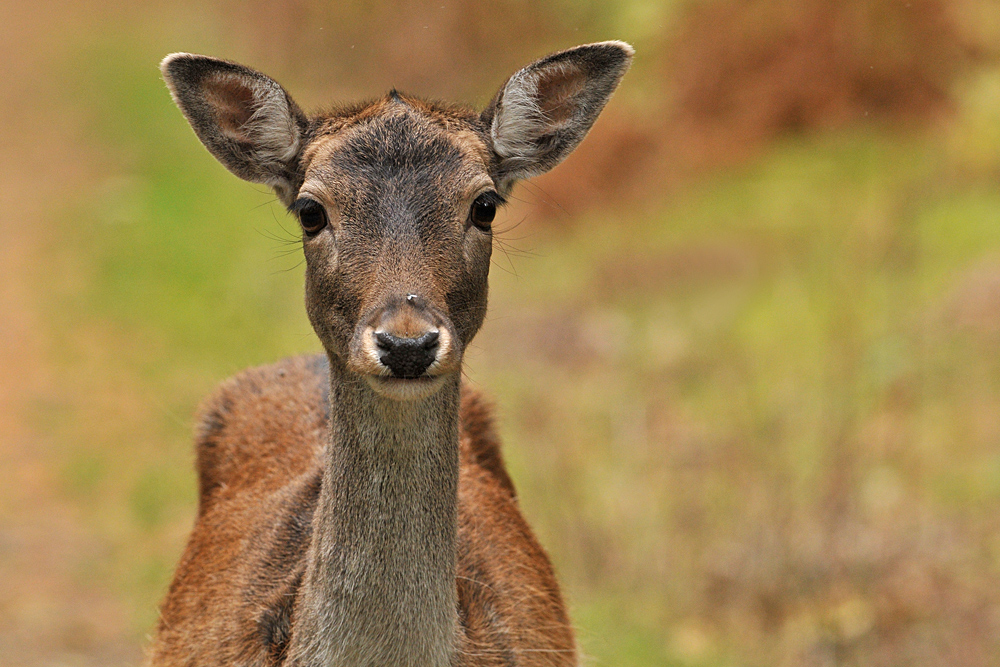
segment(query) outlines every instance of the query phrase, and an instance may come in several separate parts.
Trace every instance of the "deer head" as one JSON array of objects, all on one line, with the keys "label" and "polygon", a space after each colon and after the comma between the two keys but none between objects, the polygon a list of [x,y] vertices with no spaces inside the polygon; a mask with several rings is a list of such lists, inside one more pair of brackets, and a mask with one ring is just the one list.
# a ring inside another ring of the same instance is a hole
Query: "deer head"
[{"label": "deer head", "polygon": [[440,105],[392,92],[381,100],[308,117],[277,82],[245,66],[209,57],[181,53],[168,56],[160,66],[174,99],[205,146],[229,171],[246,180],[269,185],[300,222],[306,265],[306,302],[310,321],[332,361],[365,380],[377,394],[390,399],[410,400],[428,396],[460,370],[463,352],[483,322],[487,301],[487,280],[492,244],[491,222],[516,181],[545,172],[563,160],[584,138],[629,66],[633,50],[623,42],[606,42],[573,48],[541,59],[512,75],[483,112]]}]

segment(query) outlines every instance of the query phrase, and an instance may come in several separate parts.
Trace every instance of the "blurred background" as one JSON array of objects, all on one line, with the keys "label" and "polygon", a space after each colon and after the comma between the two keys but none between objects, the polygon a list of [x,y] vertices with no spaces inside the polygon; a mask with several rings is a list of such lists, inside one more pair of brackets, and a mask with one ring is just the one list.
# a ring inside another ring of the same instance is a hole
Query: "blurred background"
[{"label": "blurred background", "polygon": [[222,379],[244,367],[319,348],[304,315],[296,224],[267,191],[231,177],[198,143],[160,81],[157,64],[170,51],[196,51],[241,61],[278,78],[305,108],[400,90],[483,106],[511,72],[548,52],[590,41],[623,38],[637,47],[635,65],[583,146],[553,173],[522,186],[497,222],[490,316],[468,357],[467,376],[493,397],[524,511],[555,561],[589,666],[999,665],[1000,645],[1000,6],[995,0],[496,0],[488,3],[218,0],[156,2],[3,0],[0,14],[0,665],[111,667],[138,663],[196,509],[190,428],[197,403]]}]

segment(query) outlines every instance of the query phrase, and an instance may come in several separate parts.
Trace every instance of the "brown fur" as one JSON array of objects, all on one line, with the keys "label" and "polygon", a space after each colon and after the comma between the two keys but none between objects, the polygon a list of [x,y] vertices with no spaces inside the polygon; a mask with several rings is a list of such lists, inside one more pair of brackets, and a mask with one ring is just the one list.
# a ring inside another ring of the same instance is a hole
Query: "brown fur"
[{"label": "brown fur", "polygon": [[[323,451],[328,439],[327,362],[323,356],[290,358],[272,365],[247,370],[224,383],[201,407],[198,422],[199,516],[162,609],[152,663],[166,665],[242,664],[260,666],[281,664],[292,621],[322,475]],[[455,665],[575,665],[574,638],[551,566],[519,511],[512,483],[504,467],[489,409],[479,392],[463,385],[460,434],[458,565],[459,632]]]}]

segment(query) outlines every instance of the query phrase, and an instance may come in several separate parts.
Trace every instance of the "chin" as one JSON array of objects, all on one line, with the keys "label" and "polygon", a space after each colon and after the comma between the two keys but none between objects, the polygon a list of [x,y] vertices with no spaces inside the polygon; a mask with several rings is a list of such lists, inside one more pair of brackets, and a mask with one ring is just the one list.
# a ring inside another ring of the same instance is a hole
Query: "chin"
[{"label": "chin", "polygon": [[445,375],[429,376],[423,376],[416,378],[401,378],[390,376],[384,376],[366,375],[365,378],[371,388],[378,394],[391,400],[407,402],[425,399],[440,390],[445,381]]}]

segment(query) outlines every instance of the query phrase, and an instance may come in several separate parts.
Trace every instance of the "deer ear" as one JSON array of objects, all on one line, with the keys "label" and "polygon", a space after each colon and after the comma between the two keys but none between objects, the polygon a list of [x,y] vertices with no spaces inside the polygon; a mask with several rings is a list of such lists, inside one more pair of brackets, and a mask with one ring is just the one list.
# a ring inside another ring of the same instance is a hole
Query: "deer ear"
[{"label": "deer ear", "polygon": [[630,45],[618,40],[580,46],[548,56],[518,71],[504,85],[481,116],[489,128],[501,182],[509,184],[547,171],[563,160],[583,139],[604,107],[630,65],[634,51]]},{"label": "deer ear", "polygon": [[230,62],[205,56],[178,53],[167,56],[161,63],[161,71],[175,102],[182,111],[202,143],[231,172],[243,179],[273,186],[284,199],[296,189],[301,178],[297,173],[298,157],[308,125],[307,117],[278,83],[255,70]]}]

